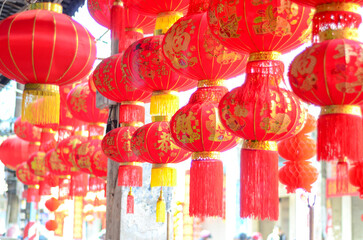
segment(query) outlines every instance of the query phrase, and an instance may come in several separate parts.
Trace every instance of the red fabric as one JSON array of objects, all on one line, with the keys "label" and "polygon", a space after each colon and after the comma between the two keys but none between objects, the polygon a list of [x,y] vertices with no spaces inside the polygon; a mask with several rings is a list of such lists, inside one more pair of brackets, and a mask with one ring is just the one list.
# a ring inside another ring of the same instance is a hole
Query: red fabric
[{"label": "red fabric", "polygon": [[240,214],[241,218],[254,217],[262,220],[264,219],[268,219],[272,221],[277,221],[279,214],[278,180],[278,153],[273,151],[252,150],[242,149],[241,154],[241,177]]},{"label": "red fabric", "polygon": [[[196,86],[196,82],[182,77],[169,67],[165,61],[162,51],[162,43],[165,35],[158,35],[160,36],[147,37],[137,41],[134,43],[125,51],[123,59],[123,65],[125,64],[124,70],[126,73],[128,79],[134,87],[144,91],[152,92],[153,91],[167,90],[182,91],[188,90]],[[150,6],[153,6],[157,3],[153,2]]]},{"label": "red fabric", "polygon": [[105,190],[106,181],[105,180],[98,177],[94,177],[90,176],[89,179],[89,191],[95,192],[99,192],[100,191]]},{"label": "red fabric", "polygon": [[215,216],[223,217],[223,165],[222,161],[213,159],[204,159],[202,160],[193,160],[191,165],[190,174],[190,196],[189,215],[198,217]]},{"label": "red fabric", "polygon": [[26,199],[28,203],[33,202],[38,203],[40,200],[39,189],[38,189],[33,186],[28,186],[27,192],[27,196]]},{"label": "red fabric", "polygon": [[20,138],[26,141],[32,142],[36,142],[40,141],[41,137],[41,129],[25,121],[23,121],[22,122],[21,117],[18,117],[14,123],[14,133]]},{"label": "red fabric", "polygon": [[171,135],[170,127],[169,126],[169,122],[163,121],[159,122],[155,122],[147,124],[139,128],[135,131],[131,140],[131,148],[135,155],[140,158],[147,162],[157,164],[177,163],[185,160],[190,157],[191,153],[181,148],[176,145],[174,140]]},{"label": "red fabric", "polygon": [[92,158],[93,155],[100,146],[101,144],[101,140],[97,139],[93,139],[95,140],[89,140],[81,143],[76,146],[74,150],[75,160],[76,166],[82,171],[86,173],[91,174],[92,172],[91,166]]},{"label": "red fabric", "polygon": [[28,142],[21,139],[15,136],[14,137],[10,137],[3,141],[1,145],[0,146],[0,159],[4,165],[11,169],[15,170],[19,164],[26,162],[31,154],[37,151],[39,151],[39,146]]},{"label": "red fabric", "polygon": [[143,106],[130,104],[126,104],[124,105],[120,105],[119,112],[119,123],[130,123],[139,122],[144,123],[145,121],[145,107]]},{"label": "red fabric", "polygon": [[21,163],[16,169],[16,174],[19,181],[26,185],[36,185],[39,183],[39,179],[37,175],[32,174],[27,164],[28,163]]},{"label": "red fabric", "polygon": [[84,173],[81,173],[77,175],[73,175],[71,178],[70,185],[70,195],[71,197],[76,196],[86,196],[86,195],[88,191],[88,175]]},{"label": "red fabric", "polygon": [[138,187],[141,187],[142,185],[143,169],[141,166],[125,165],[121,165],[119,166],[118,177],[118,186]]},{"label": "red fabric", "polygon": [[134,133],[137,129],[137,127],[129,126],[127,127],[122,127],[114,129],[107,133],[104,137],[102,141],[102,149],[105,155],[117,162],[138,162],[143,161],[135,155],[131,148],[131,140]]},{"label": "red fabric", "polygon": [[45,157],[46,153],[41,151],[39,151],[37,152],[32,154],[27,161],[28,167],[31,173],[35,175],[40,177],[44,177],[46,174],[46,173],[48,170],[45,165]]},{"label": "red fabric", "polygon": [[185,15],[188,8],[189,0],[133,0],[128,2],[131,9],[134,9],[145,15],[155,16],[160,13],[169,12],[183,12]]},{"label": "red fabric", "polygon": [[40,181],[39,182],[39,195],[42,196],[47,196],[51,195],[51,188],[47,183],[46,181],[42,180]]},{"label": "red fabric", "polygon": [[78,80],[86,76],[91,70],[96,57],[96,47],[94,38],[85,28],[78,23],[74,21],[67,15],[45,10],[32,10],[18,13],[11,16],[2,21],[0,28],[0,36],[6,36],[0,39],[0,72],[9,78],[14,79],[20,83],[44,83],[60,85],[70,83]]},{"label": "red fabric", "polygon": [[317,180],[318,176],[318,172],[316,168],[311,165],[311,162],[305,161],[286,161],[284,166],[279,170],[279,179],[281,183],[285,185],[288,193],[295,193],[296,189],[301,188],[308,192],[311,192],[311,185]]},{"label": "red fabric", "polygon": [[[44,177],[44,182],[51,187],[55,187],[59,186],[61,180],[60,180],[59,176],[56,175],[51,173],[48,171]],[[46,162],[45,165],[47,166]]]},{"label": "red fabric", "polygon": [[[111,10],[114,0],[88,0],[87,3],[88,9],[90,14],[95,20],[97,22],[101,25],[107,28],[110,28],[111,14]],[[128,8],[127,4],[124,0],[123,2],[126,7],[126,21],[125,28],[137,28],[142,29],[145,34],[153,33],[155,23],[155,19],[144,16],[140,14],[136,11]]]},{"label": "red fabric", "polygon": [[316,118],[312,115],[308,113],[305,122],[303,129],[300,132],[300,134],[304,134],[312,132],[317,128],[317,122]]},{"label": "red fabric", "polygon": [[67,106],[67,97],[69,93],[75,86],[75,84],[69,84],[60,87],[60,100],[61,104],[60,109],[59,131],[61,131],[62,127],[67,127],[67,128],[71,127],[71,131],[75,128],[80,126],[84,124],[85,123],[73,117]]},{"label": "red fabric", "polygon": [[125,68],[122,63],[123,54],[119,53],[103,60],[96,68],[93,73],[93,79],[95,86],[100,93],[105,97],[113,101],[119,102],[126,101],[149,101],[151,94],[137,89],[131,85],[130,78],[126,77]]},{"label": "red fabric", "polygon": [[55,220],[48,220],[45,225],[46,229],[49,231],[55,231],[57,229],[58,225],[57,221]]},{"label": "red fabric", "polygon": [[278,145],[278,152],[280,156],[287,160],[294,161],[302,161],[310,159],[316,155],[316,144],[315,140],[314,140],[308,136],[303,134],[301,132],[295,136],[292,137],[279,142]]},{"label": "red fabric", "polygon": [[46,208],[50,211],[52,212],[56,211],[61,204],[62,202],[57,199],[53,197],[49,199],[45,202],[45,204]]},{"label": "red fabric", "polygon": [[195,152],[210,151],[225,151],[232,148],[238,144],[239,139],[230,132],[225,129],[219,119],[218,112],[218,104],[220,100],[228,91],[225,87],[210,87],[208,88],[198,88],[196,92],[191,96],[188,104],[175,113],[170,122],[170,128],[173,139],[177,145],[189,151]]},{"label": "red fabric", "polygon": [[295,58],[291,64],[288,75],[291,86],[293,90],[302,100],[319,106],[338,105],[348,104],[351,105],[359,105],[363,100],[363,96],[361,93],[363,86],[359,78],[361,70],[363,66],[363,47],[362,43],[356,41],[344,39],[336,39],[334,40],[327,40],[309,47]]},{"label": "red fabric", "polygon": [[350,167],[349,174],[349,182],[353,185],[357,187],[358,187],[359,194],[360,198],[363,198],[363,163],[359,162],[357,163],[355,163],[351,169]]},{"label": "red fabric", "polygon": [[108,109],[103,109],[101,110],[96,107],[96,89],[91,89],[88,83],[82,83],[73,88],[68,95],[67,100],[67,105],[69,110],[73,116],[75,118],[82,121],[90,123],[106,123],[108,116]]},{"label": "red fabric", "polygon": [[111,38],[113,42],[112,46],[111,47],[111,51],[115,51],[117,50],[112,48],[117,47],[118,52],[122,52],[124,50],[123,48],[125,45],[125,36],[126,14],[125,5],[123,4],[114,4],[111,8],[111,22],[110,26],[111,32]]},{"label": "red fabric", "polygon": [[[249,62],[247,68],[246,81],[242,86],[234,89],[225,95],[220,102],[219,107],[219,112],[221,121],[225,127],[239,137],[250,140],[269,141],[276,141],[288,138],[296,134],[302,129],[306,114],[301,102],[293,93],[277,87],[270,83],[272,79],[276,81],[281,78],[281,70],[274,70],[270,65],[275,65],[278,61],[263,61],[259,62]],[[277,71],[270,73],[267,71]]]},{"label": "red fabric", "polygon": [[229,50],[220,43],[212,34],[207,22],[207,12],[181,17],[168,31],[165,35],[162,48],[166,63],[182,76],[195,80],[216,79],[228,79],[234,77],[243,73],[246,65],[247,55]]},{"label": "red fabric", "polygon": [[291,4],[289,2],[278,0],[257,2],[244,0],[237,1],[219,0],[213,0],[210,2],[209,19],[209,25],[213,33],[220,42],[231,50],[247,53],[265,51],[276,51],[285,53],[305,43],[310,34],[308,27],[311,22],[310,15],[312,15],[312,9],[307,7],[302,7],[296,4]]},{"label": "red fabric", "polygon": [[77,145],[82,143],[86,141],[87,139],[86,137],[80,136],[72,136],[70,137],[65,139],[58,143],[56,150],[57,153],[59,158],[63,163],[64,164],[70,167],[77,167],[75,160],[75,156],[74,151],[76,149]]}]

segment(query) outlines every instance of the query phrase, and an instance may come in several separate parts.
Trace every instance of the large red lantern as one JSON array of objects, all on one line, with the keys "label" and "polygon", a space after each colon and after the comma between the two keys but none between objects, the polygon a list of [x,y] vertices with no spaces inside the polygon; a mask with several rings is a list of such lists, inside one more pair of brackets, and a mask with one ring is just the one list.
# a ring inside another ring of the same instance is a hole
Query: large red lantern
[{"label": "large red lantern", "polygon": [[14,137],[10,137],[3,141],[0,146],[0,159],[4,165],[11,169],[15,170],[19,164],[26,162],[31,154],[39,150],[39,147],[40,143],[31,143],[23,140],[15,136]]},{"label": "large red lantern", "polygon": [[279,142],[278,145],[278,149],[279,155],[286,159],[285,165],[279,170],[279,179],[282,184],[286,185],[287,192],[290,193],[290,192],[294,193],[296,189],[301,188],[310,193],[311,188],[311,184],[315,182],[318,176],[318,172],[316,168],[311,165],[311,162],[307,161],[316,155],[316,145],[315,141],[306,134],[315,129],[311,126],[316,126],[316,121],[309,113],[307,120],[303,129],[300,133],[292,137]]},{"label": "large red lantern", "polygon": [[[38,3],[31,5],[30,9],[49,9],[47,10],[33,10],[21,12],[13,15],[3,20],[0,26],[0,35],[3,36],[0,40],[0,72],[9,78],[14,79],[20,83],[26,84],[23,96],[23,104],[22,117],[29,122],[33,124],[46,124],[50,123],[54,124],[59,122],[59,85],[70,83],[78,80],[86,76],[91,69],[96,57],[96,51],[95,40],[87,30],[68,16],[61,14],[62,8],[61,4],[49,3]],[[38,105],[35,109],[32,104],[39,100]]]},{"label": "large red lantern", "polygon": [[244,0],[237,1],[219,0],[212,0],[210,3],[210,9],[208,14],[209,20],[209,25],[216,38],[225,46],[234,51],[246,52],[277,51],[283,53],[290,51],[299,45],[308,42],[311,30],[309,27],[313,14],[312,9],[308,7],[303,7],[289,1],[277,0],[256,2]]},{"label": "large red lantern", "polygon": [[[283,64],[279,61],[268,61],[251,61],[247,63],[246,78],[245,83],[240,87],[234,89],[223,97],[219,105],[219,110],[221,121],[226,128],[238,136],[245,139],[241,153],[241,218],[254,216],[262,219],[267,218],[276,220],[278,217],[278,208],[279,204],[278,191],[278,157],[276,141],[282,140],[290,137],[296,134],[302,129],[305,118],[305,111],[301,104],[300,100],[292,93],[277,87],[278,83],[282,78],[283,74]],[[255,58],[253,54],[249,58],[251,59]]]},{"label": "large red lantern", "polygon": [[14,133],[20,138],[26,141],[31,142],[40,142],[41,138],[41,129],[25,121],[22,121],[21,117],[18,117],[14,123]]},{"label": "large red lantern", "polygon": [[218,104],[221,99],[228,91],[224,86],[217,86],[223,81],[209,81],[208,87],[204,86],[199,87],[196,92],[192,94],[188,104],[175,113],[170,122],[172,136],[178,146],[193,152],[190,174],[190,199],[189,214],[192,216],[223,216],[223,165],[220,159],[220,152],[233,148],[239,142],[239,138],[226,131],[225,127],[221,124],[218,111]]}]

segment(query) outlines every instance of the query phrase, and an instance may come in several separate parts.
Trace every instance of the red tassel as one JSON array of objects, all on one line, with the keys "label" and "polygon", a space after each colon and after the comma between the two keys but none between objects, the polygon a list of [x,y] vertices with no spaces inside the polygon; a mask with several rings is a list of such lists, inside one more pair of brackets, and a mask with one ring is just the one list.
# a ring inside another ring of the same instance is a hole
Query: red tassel
[{"label": "red tassel", "polygon": [[105,184],[105,180],[98,177],[92,176],[90,176],[89,179],[89,191],[96,192],[104,190]]},{"label": "red tassel", "polygon": [[127,197],[127,212],[125,213],[130,214],[134,214],[134,197],[132,193],[132,190],[131,187]]},{"label": "red tassel", "polygon": [[143,170],[141,166],[129,165],[121,165],[119,166],[118,179],[118,186],[138,187],[141,187],[142,185],[142,180]]},{"label": "red tassel", "polygon": [[327,114],[325,115],[321,115],[318,120],[318,126],[317,149],[318,160],[329,161],[338,160],[347,157],[350,162],[353,163],[360,161],[362,154],[362,150],[361,146],[363,142],[362,119],[360,116],[348,114]]},{"label": "red tassel", "polygon": [[39,189],[35,186],[29,186],[27,190],[27,202],[39,202],[40,200]]},{"label": "red tassel", "polygon": [[337,164],[336,173],[337,176],[336,181],[337,181],[336,185],[336,189],[337,193],[347,193],[348,191],[348,164],[346,158],[342,159],[340,159]]},{"label": "red tassel", "polygon": [[190,172],[190,196],[189,215],[198,217],[209,216],[216,216],[223,217],[223,163],[219,160],[214,159],[198,160],[200,159],[192,161]]},{"label": "red tassel", "polygon": [[279,214],[278,180],[278,155],[277,151],[256,150],[242,149],[241,154],[241,180],[240,214],[241,218],[254,217],[262,220],[267,218],[272,221],[277,221]]}]

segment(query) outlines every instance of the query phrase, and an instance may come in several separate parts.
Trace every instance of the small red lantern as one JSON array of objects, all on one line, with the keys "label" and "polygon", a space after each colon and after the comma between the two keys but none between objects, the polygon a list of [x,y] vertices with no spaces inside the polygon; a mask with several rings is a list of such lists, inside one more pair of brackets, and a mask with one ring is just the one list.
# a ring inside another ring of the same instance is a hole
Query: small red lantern
[{"label": "small red lantern", "polygon": [[4,165],[11,169],[16,170],[17,166],[27,161],[30,155],[35,152],[39,150],[39,147],[40,143],[30,143],[19,138],[15,136],[16,137],[10,137],[3,141],[0,146],[0,159]]},{"label": "small red lantern", "polygon": [[274,1],[264,1],[258,2],[243,0],[231,2],[227,0],[212,0],[210,3],[210,9],[208,13],[209,20],[209,25],[215,37],[225,46],[229,49],[240,52],[246,52],[277,51],[281,53],[285,53],[294,49],[298,46],[308,42],[311,31],[310,26],[313,13],[311,8],[307,7],[303,7],[289,1],[284,1],[280,0]]},{"label": "small red lantern", "polygon": [[359,188],[358,189],[358,190],[360,198],[363,199],[363,163],[361,162],[356,162],[353,167],[349,169],[349,182],[353,185]]},{"label": "small red lantern", "polygon": [[61,204],[61,203],[62,202],[57,199],[53,197],[49,199],[45,202],[45,204],[46,208],[50,211],[52,212],[56,211]]},{"label": "small red lantern", "polygon": [[57,229],[58,225],[59,224],[55,221],[57,220],[48,220],[45,225],[48,231],[55,231]]},{"label": "small red lantern", "polygon": [[39,142],[41,139],[41,129],[25,121],[22,121],[21,117],[18,117],[14,123],[14,133],[20,138],[26,141],[33,142]]},{"label": "small red lantern", "polygon": [[135,155],[131,148],[131,140],[134,133],[138,128],[135,126],[126,126],[118,128],[112,130],[106,134],[102,141],[102,149],[105,155],[117,162],[121,163],[119,168],[118,181],[118,185],[121,186],[139,187],[142,186],[142,178],[143,168],[136,163],[143,161],[142,159]]},{"label": "small red lantern", "polygon": [[[0,68],[1,73],[11,79],[14,79],[20,83],[26,84],[23,96],[23,109],[22,117],[29,122],[33,124],[38,124],[59,123],[59,85],[70,83],[78,80],[86,76],[91,69],[96,57],[96,48],[94,39],[86,29],[68,16],[61,14],[62,8],[61,4],[49,3],[36,3],[30,6],[30,9],[49,9],[47,10],[33,10],[21,12],[13,15],[3,20],[0,29],[0,35],[4,36],[0,41],[0,57],[1,61]],[[36,109],[32,104],[41,99]]]},{"label": "small red lantern", "polygon": [[176,169],[169,167],[168,164],[174,163],[178,163],[185,160],[190,157],[191,153],[177,146],[173,138],[172,138],[169,126],[169,122],[165,121],[160,121],[147,124],[139,128],[135,131],[131,140],[131,147],[135,155],[147,162],[154,164],[151,173],[151,187],[160,186],[176,186]]}]

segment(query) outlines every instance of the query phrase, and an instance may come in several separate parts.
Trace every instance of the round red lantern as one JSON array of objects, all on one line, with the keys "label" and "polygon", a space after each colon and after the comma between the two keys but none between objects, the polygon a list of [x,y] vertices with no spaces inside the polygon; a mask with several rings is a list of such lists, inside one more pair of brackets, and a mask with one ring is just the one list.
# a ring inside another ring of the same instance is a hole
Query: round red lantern
[{"label": "round red lantern", "polygon": [[62,202],[57,199],[53,197],[49,199],[45,202],[45,204],[46,208],[51,212],[52,212],[56,211],[61,204]]},{"label": "round red lantern", "polygon": [[41,151],[39,151],[37,152],[32,154],[27,161],[28,167],[31,173],[35,175],[40,177],[44,177],[46,174],[46,173],[48,170],[45,165],[45,157],[46,153]]},{"label": "round red lantern", "polygon": [[0,159],[4,165],[11,169],[15,170],[19,164],[26,162],[31,154],[39,150],[39,143],[30,143],[19,138],[15,136],[16,137],[10,137],[3,141],[0,146]]},{"label": "round red lantern", "polygon": [[96,148],[96,149],[91,157],[91,166],[90,166],[92,174],[98,177],[106,180],[107,178],[107,167],[108,159],[106,155],[103,152],[101,148],[101,147]]},{"label": "round red lantern", "polygon": [[136,126],[126,126],[118,128],[112,130],[106,134],[102,141],[102,149],[105,155],[112,159],[113,161],[120,162],[118,184],[120,186],[125,186],[138,187],[142,186],[142,178],[143,168],[137,163],[142,161],[142,159],[135,155],[131,148],[131,140],[134,133],[138,127]]},{"label": "round red lantern", "polygon": [[98,148],[99,149],[101,146],[101,140],[99,139],[92,139],[78,144],[74,150],[75,158],[75,162],[78,168],[82,171],[89,174],[93,174],[91,166],[92,164],[92,157]]},{"label": "round red lantern", "polygon": [[[67,105],[69,110],[73,116],[79,120],[89,123],[106,123],[108,116],[108,109],[103,109],[101,110],[96,107],[96,89],[91,87],[88,82],[84,83],[78,85],[69,92],[67,99]],[[93,76],[91,74],[90,78]]]},{"label": "round red lantern", "polygon": [[[204,8],[198,8],[194,5],[200,4],[200,1],[191,1],[188,15],[178,20],[168,31],[165,35],[163,45],[163,52],[167,63],[177,72],[182,76],[195,80],[229,79],[243,73],[245,69],[245,65],[247,60],[247,56],[243,54],[229,50],[218,42],[212,34],[207,22],[207,17],[208,1],[206,1]],[[193,12],[194,7],[197,12]]]},{"label": "round red lantern", "polygon": [[21,117],[18,117],[14,123],[14,133],[20,138],[26,141],[33,142],[39,142],[41,139],[41,129],[33,125],[28,122],[24,121],[22,121]]},{"label": "round red lantern", "polygon": [[66,166],[59,157],[55,149],[51,149],[53,150],[48,151],[45,157],[45,164],[47,168],[48,168],[50,173],[57,175],[64,178],[66,178],[68,177],[66,176],[71,174],[71,166],[70,168],[67,164]]},{"label": "round red lantern", "polygon": [[16,170],[16,174],[20,182],[21,181],[23,184],[28,185],[37,185],[39,182],[39,177],[35,175],[32,173],[31,172],[27,164],[28,163],[23,163],[19,165]]},{"label": "round red lantern", "polygon": [[74,150],[76,149],[78,145],[86,141],[88,139],[84,136],[80,135],[75,135],[65,139],[58,143],[56,150],[57,153],[62,162],[69,167],[73,168],[75,172],[77,168],[77,165],[75,161],[75,154]]},{"label": "round red lantern", "polygon": [[209,25],[215,37],[225,46],[231,50],[248,53],[266,51],[277,51],[283,53],[290,51],[302,44],[308,42],[311,31],[309,28],[313,14],[312,9],[308,7],[303,7],[289,1],[276,0],[256,2],[244,0],[236,1],[231,2],[227,0],[212,0],[210,3],[210,9],[208,13],[209,21]]},{"label": "round red lantern", "polygon": [[135,131],[131,140],[131,148],[135,155],[145,161],[153,164],[151,176],[151,187],[160,186],[176,186],[176,169],[169,167],[168,164],[174,163],[178,163],[187,159],[191,153],[177,146],[173,138],[172,138],[169,126],[169,122],[165,121],[160,121],[147,124],[139,128]]},{"label": "round red lantern", "polygon": [[135,101],[146,101],[150,99],[151,93],[139,90],[135,88],[131,85],[130,78],[128,78],[125,71],[127,71],[125,67],[122,63],[123,54],[119,53],[103,60],[96,68],[93,73],[93,79],[95,86],[100,93],[105,97],[111,100],[116,102]]},{"label": "round red lantern", "polygon": [[[36,3],[30,6],[30,9],[49,9],[47,10],[33,10],[21,12],[13,15],[3,20],[0,29],[0,35],[4,36],[0,41],[0,72],[9,78],[14,79],[20,83],[26,84],[23,96],[23,104],[22,117],[29,122],[33,124],[53,124],[59,122],[59,85],[70,83],[78,80],[86,76],[92,68],[93,63],[96,57],[96,51],[95,40],[87,30],[68,16],[61,14],[62,8],[61,4],[49,3]],[[43,100],[37,103],[37,108],[34,108],[32,104],[41,98]]]},{"label": "round red lantern", "polygon": [[300,132],[299,134],[293,137],[284,140],[279,142],[278,145],[278,151],[279,155],[285,159],[293,161],[302,161],[310,159],[316,155],[316,143],[313,139],[306,135]]},{"label": "round red lantern", "polygon": [[55,231],[58,227],[58,222],[57,224],[56,220],[48,220],[45,225],[46,229],[49,231]]},{"label": "round red lantern", "polygon": [[[228,91],[225,87],[219,85],[224,81],[215,82],[211,81],[208,86],[199,87],[196,92],[192,94],[188,104],[175,113],[170,122],[171,133],[176,144],[184,149],[193,152],[190,174],[190,199],[189,214],[192,216],[223,216],[223,165],[220,159],[220,152],[233,148],[239,142],[239,138],[226,131],[225,127],[221,124],[218,114],[218,104],[221,99]],[[212,86],[213,83],[217,85]]]},{"label": "round red lantern", "polygon": [[[359,81],[361,69],[363,65],[363,48],[361,43],[356,41],[344,39],[335,39],[333,40],[327,40],[313,45],[297,56],[292,63],[289,72],[289,78],[292,89],[297,95],[305,101],[323,107],[318,122],[318,160],[324,160],[328,161],[337,160],[341,160],[347,157],[351,162],[360,161],[362,154],[360,145],[363,141],[362,136],[362,117],[359,105],[363,100],[360,89],[363,88]],[[355,139],[355,142],[348,141],[348,139]]]}]

